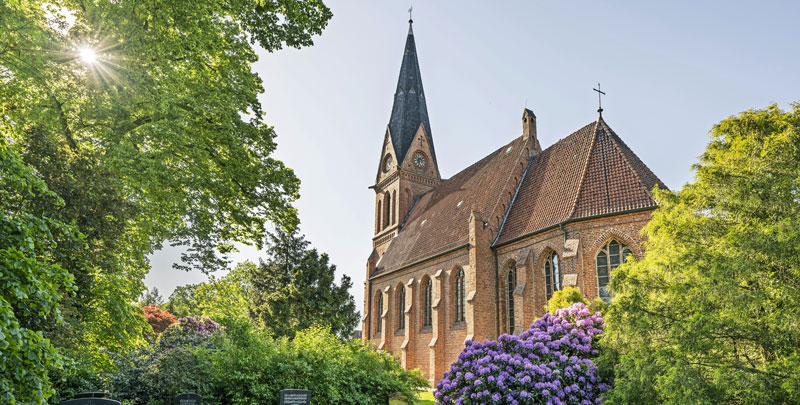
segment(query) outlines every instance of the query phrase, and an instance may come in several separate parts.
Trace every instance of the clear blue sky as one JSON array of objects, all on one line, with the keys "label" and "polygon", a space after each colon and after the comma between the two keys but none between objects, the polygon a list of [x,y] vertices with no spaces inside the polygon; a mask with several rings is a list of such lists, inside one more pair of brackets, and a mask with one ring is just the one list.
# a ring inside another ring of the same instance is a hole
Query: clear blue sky
[{"label": "clear blue sky", "polygon": [[[447,178],[521,134],[521,113],[525,104],[537,114],[539,136],[543,149],[596,118],[597,94],[591,90],[599,81],[607,95],[603,98],[604,118],[619,135],[672,190],[691,180],[691,167],[708,142],[707,132],[717,121],[751,108],[762,108],[774,102],[783,108],[800,99],[800,2],[675,1],[671,2],[615,1],[418,1],[326,0],[335,15],[313,47],[264,53],[254,67],[263,79],[266,92],[261,97],[269,121],[279,134],[277,157],[293,168],[302,182],[299,209],[302,231],[317,249],[328,253],[339,271],[352,277],[357,306],[361,309],[366,258],[370,255],[374,216],[372,185],[378,168],[379,154],[389,117],[407,31],[408,7],[413,4],[414,30],[441,175]],[[169,248],[151,257],[152,270],[145,281],[167,297],[175,286],[205,280],[199,272],[186,273],[170,268],[181,252]],[[260,253],[246,246],[234,259],[259,261]]]}]

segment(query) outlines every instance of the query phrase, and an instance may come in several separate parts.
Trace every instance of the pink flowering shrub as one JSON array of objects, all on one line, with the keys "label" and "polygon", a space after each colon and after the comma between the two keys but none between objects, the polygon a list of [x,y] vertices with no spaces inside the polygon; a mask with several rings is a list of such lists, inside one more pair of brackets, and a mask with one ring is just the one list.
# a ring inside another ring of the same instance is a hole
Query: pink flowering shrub
[{"label": "pink flowering shrub", "polygon": [[583,303],[575,303],[569,307],[557,310],[555,315],[547,314],[534,322],[530,329],[517,336],[503,335],[496,341],[473,342],[467,340],[465,348],[437,386],[434,395],[438,404],[594,404],[603,402],[603,394],[611,387],[599,378],[596,365],[591,359],[599,353],[592,343],[597,336],[602,334],[603,320],[600,313],[592,314]]},{"label": "pink flowering shrub", "polygon": [[214,321],[207,317],[195,316],[184,317],[179,319],[165,330],[161,335],[159,340],[159,344],[162,349],[173,348],[178,346],[189,345],[195,346],[209,341],[211,337],[223,332],[224,328]]}]

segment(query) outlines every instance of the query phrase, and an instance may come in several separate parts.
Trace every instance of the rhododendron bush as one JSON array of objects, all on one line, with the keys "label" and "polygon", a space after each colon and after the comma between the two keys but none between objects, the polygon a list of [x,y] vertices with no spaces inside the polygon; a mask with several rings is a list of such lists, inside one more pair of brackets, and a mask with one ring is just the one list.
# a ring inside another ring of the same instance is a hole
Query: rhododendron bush
[{"label": "rhododendron bush", "polygon": [[188,316],[179,319],[162,333],[158,342],[162,348],[172,348],[182,345],[195,345],[202,344],[209,341],[209,338],[224,331],[224,327],[221,326],[216,322],[207,317],[193,316]]},{"label": "rhododendron bush", "polygon": [[610,385],[600,379],[593,359],[599,353],[593,345],[603,330],[603,320],[600,312],[592,314],[583,303],[575,303],[569,307],[557,310],[554,315],[548,314],[536,321],[530,329],[517,336],[503,335],[496,341],[473,342],[467,340],[465,348],[437,386],[435,396],[439,404],[592,404],[603,402],[603,393],[610,389]]}]

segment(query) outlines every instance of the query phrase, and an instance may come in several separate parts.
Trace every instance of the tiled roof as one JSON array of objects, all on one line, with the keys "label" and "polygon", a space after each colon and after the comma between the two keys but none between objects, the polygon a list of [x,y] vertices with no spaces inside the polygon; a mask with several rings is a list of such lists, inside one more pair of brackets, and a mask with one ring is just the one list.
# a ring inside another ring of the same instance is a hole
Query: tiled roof
[{"label": "tiled roof", "polygon": [[458,173],[421,196],[410,213],[402,229],[392,242],[378,263],[374,275],[390,271],[463,245],[469,241],[469,220],[471,212],[475,211],[482,215],[490,215],[500,200],[502,191],[507,182],[515,164],[519,161],[525,141],[520,137]]},{"label": "tiled roof", "polygon": [[[536,155],[527,167],[495,246],[556,225],[564,221],[643,208],[655,208],[656,204],[650,192],[653,186],[666,187],[601,119],[587,125]],[[525,140],[519,137],[421,196],[409,214],[405,224],[378,262],[373,276],[409,265],[466,244],[469,239],[468,223],[471,211],[487,216],[492,214],[499,203],[505,186],[519,159]]]},{"label": "tiled roof", "polygon": [[584,127],[548,148],[535,158],[529,167],[495,246],[558,224],[563,221],[637,209],[656,208],[656,203],[651,194],[652,186],[666,187],[608,126],[604,120],[601,119]]},{"label": "tiled roof", "polygon": [[398,163],[402,163],[420,125],[423,125],[428,136],[430,147],[434,162],[436,162],[435,150],[433,144],[433,139],[428,115],[415,43],[415,38],[410,24],[408,33],[391,115],[388,126]]}]

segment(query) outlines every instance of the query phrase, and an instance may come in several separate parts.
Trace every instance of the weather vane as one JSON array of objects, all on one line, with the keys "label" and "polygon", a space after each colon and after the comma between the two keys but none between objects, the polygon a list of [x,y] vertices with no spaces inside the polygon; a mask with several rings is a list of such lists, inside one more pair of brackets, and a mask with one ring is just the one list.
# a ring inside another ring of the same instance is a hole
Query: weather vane
[{"label": "weather vane", "polygon": [[603,112],[601,101],[601,96],[606,94],[606,93],[600,90],[600,84],[599,82],[597,88],[592,89],[598,93],[598,110],[597,110],[600,115],[601,118],[602,116],[602,110]]},{"label": "weather vane", "polygon": [[409,23],[413,23],[412,15],[413,7],[414,6],[410,6],[409,10],[408,8],[409,18]]}]

